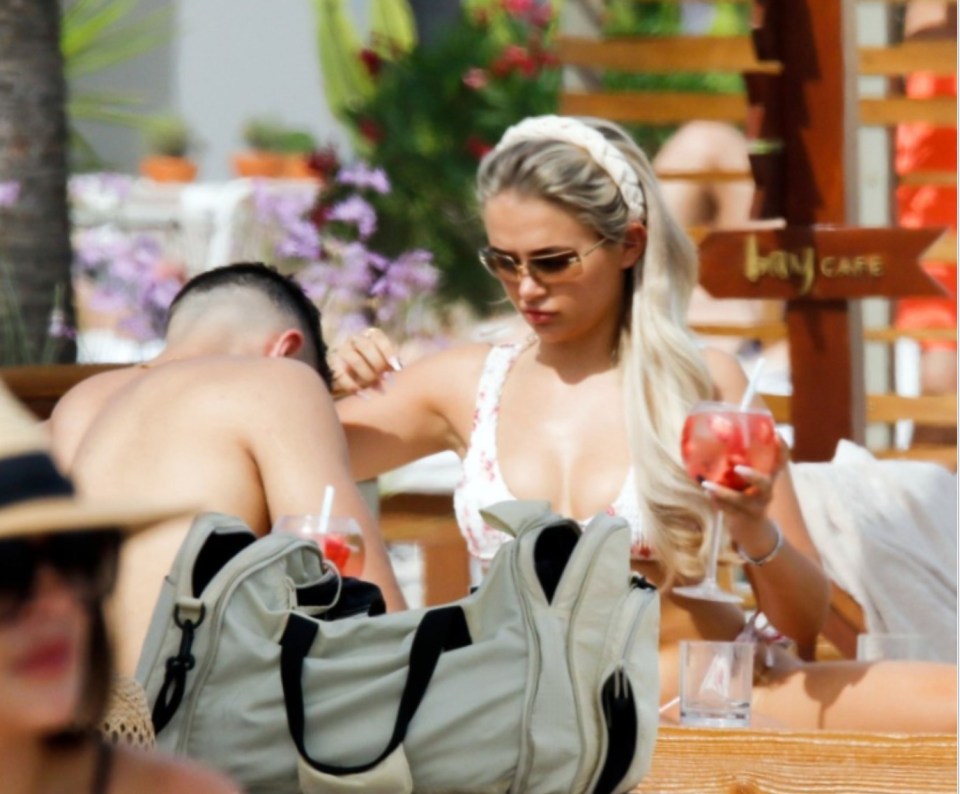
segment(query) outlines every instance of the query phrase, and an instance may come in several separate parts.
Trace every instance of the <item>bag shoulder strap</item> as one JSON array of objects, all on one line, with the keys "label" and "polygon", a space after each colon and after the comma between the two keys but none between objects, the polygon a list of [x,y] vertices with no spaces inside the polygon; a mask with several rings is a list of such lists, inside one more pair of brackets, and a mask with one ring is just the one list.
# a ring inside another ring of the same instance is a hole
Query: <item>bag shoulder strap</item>
[{"label": "bag shoulder strap", "polygon": [[540,500],[509,500],[496,503],[480,510],[481,515],[487,524],[518,539],[523,533],[562,519],[562,517],[552,512],[548,501]]},{"label": "bag shoulder strap", "polygon": [[354,766],[339,766],[318,761],[309,754],[305,744],[305,713],[302,680],[302,667],[319,629],[318,622],[295,612],[291,612],[281,640],[281,678],[290,734],[302,758],[315,769],[324,774],[341,776],[369,771],[385,760],[405,739],[409,724],[416,713],[425,695],[442,652],[462,648],[472,643],[463,609],[458,604],[426,611],[415,633],[411,648],[407,676],[390,740],[379,756],[367,763]]}]

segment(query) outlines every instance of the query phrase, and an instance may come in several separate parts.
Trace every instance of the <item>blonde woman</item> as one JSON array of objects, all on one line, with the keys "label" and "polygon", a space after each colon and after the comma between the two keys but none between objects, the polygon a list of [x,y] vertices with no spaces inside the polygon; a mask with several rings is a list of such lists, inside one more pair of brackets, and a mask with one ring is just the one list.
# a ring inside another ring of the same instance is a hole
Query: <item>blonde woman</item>
[{"label": "blonde woman", "polygon": [[[688,638],[734,639],[745,630],[744,614],[736,607],[672,594],[673,585],[699,580],[704,572],[704,533],[714,509],[723,510],[730,538],[747,561],[746,571],[760,607],[778,631],[803,645],[812,644],[826,616],[829,586],[802,520],[782,448],[777,470],[769,478],[751,469],[740,472],[749,485],[743,493],[690,479],[679,461],[680,431],[687,411],[700,399],[739,402],[746,385],[742,370],[731,356],[698,347],[685,322],[688,300],[697,281],[696,249],[666,209],[647,157],[619,127],[601,120],[547,116],[528,119],[509,129],[480,165],[477,190],[488,240],[479,257],[529,327],[529,338],[520,344],[463,346],[419,361],[393,376],[380,394],[340,401],[338,408],[347,433],[355,476],[363,479],[440,450],[454,450],[463,460],[463,477],[455,492],[456,518],[480,571],[506,538],[482,522],[480,507],[507,498],[549,499],[554,510],[582,521],[601,511],[622,515],[633,529],[633,567],[662,588],[661,699],[665,704],[677,695],[678,641]],[[758,671],[753,712],[771,723],[802,728],[871,728],[885,730],[956,730],[956,667],[931,665],[924,672],[898,664],[804,663],[767,639],[758,637]],[[393,350],[379,332],[368,332],[341,350],[340,385],[368,383],[388,368]],[[907,699],[902,688],[915,684],[916,693]]]}]

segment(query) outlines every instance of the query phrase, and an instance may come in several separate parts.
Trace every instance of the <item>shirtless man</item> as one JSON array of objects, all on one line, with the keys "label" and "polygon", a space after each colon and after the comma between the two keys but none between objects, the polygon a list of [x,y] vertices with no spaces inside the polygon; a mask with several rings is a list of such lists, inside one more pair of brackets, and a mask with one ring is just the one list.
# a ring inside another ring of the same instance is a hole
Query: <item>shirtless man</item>
[{"label": "shirtless man", "polygon": [[[197,506],[198,511],[219,511],[240,517],[259,535],[267,533],[278,515],[319,512],[326,484],[335,486],[334,515],[354,516],[362,528],[365,546],[364,576],[380,585],[389,608],[403,608],[403,600],[377,527],[350,474],[344,435],[328,392],[330,377],[316,309],[293,282],[261,264],[238,264],[203,273],[187,283],[170,308],[165,351],[148,363],[93,376],[64,395],[50,419],[53,452],[60,465],[92,496],[121,495],[155,502],[158,496]],[[120,671],[132,673],[163,578],[189,526],[189,520],[168,523],[127,543],[116,593]]]}]

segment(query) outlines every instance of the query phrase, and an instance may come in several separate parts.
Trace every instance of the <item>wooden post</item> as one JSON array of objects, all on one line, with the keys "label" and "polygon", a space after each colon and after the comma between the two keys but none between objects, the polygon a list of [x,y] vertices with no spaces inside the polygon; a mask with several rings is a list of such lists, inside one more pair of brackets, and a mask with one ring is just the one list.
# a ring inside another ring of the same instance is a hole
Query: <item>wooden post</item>
[{"label": "wooden post", "polygon": [[[758,0],[754,38],[761,57],[779,57],[784,68],[779,75],[766,77],[766,101],[779,100],[763,114],[752,116],[752,137],[773,138],[781,143],[780,166],[763,187],[763,195],[775,202],[788,227],[826,223],[842,225],[856,216],[855,135],[849,135],[853,92],[847,90],[847,59],[854,53],[845,0]],[[817,303],[789,301],[786,316],[790,343],[790,359],[793,388],[791,411],[795,439],[794,455],[797,460],[830,460],[839,437],[863,442],[865,405],[860,305],[839,299]],[[830,389],[822,388],[826,376],[830,377]]]}]

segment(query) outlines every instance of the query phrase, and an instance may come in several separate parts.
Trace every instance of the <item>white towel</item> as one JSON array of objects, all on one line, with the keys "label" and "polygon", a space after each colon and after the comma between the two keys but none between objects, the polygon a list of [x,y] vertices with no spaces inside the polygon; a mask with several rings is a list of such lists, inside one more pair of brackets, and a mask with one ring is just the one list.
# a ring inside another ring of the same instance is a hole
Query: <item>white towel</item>
[{"label": "white towel", "polygon": [[914,461],[877,460],[867,450],[851,442],[841,441],[832,462],[793,464],[792,472],[804,519],[829,576],[861,604],[869,632],[918,633],[930,638],[931,655],[938,660],[957,662],[957,476],[937,464]]}]

